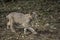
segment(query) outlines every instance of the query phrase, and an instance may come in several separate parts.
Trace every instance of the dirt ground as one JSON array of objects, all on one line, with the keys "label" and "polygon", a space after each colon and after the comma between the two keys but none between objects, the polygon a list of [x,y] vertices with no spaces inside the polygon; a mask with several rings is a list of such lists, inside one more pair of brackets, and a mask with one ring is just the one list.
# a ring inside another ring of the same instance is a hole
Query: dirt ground
[{"label": "dirt ground", "polygon": [[[35,0],[31,1],[33,0],[25,1],[19,1],[19,0],[16,2],[17,1],[13,2],[6,2],[2,5],[0,2],[0,40],[60,40],[60,1],[58,0],[53,0],[55,1],[49,0],[45,0],[47,1],[41,0],[39,0],[35,1],[37,0],[33,1]],[[6,20],[6,16],[11,12],[18,12],[25,13],[25,14],[30,12],[34,12],[33,11],[37,13],[38,16],[36,21],[34,18],[33,21],[30,23],[32,24],[34,29],[36,30],[38,34],[35,35],[30,32],[31,31],[27,31],[28,34],[24,34],[23,29],[17,28],[15,28],[16,32],[16,33],[11,32],[11,30],[10,29],[6,29],[6,25],[7,21]]]}]

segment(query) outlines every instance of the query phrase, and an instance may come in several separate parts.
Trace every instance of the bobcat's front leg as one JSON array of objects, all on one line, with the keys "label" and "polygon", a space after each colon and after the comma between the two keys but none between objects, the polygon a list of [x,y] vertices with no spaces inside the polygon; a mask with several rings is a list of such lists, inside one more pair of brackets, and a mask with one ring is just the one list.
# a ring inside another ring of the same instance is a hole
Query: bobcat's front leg
[{"label": "bobcat's front leg", "polygon": [[29,27],[27,29],[31,31],[33,34],[37,34],[37,33],[33,28]]},{"label": "bobcat's front leg", "polygon": [[10,23],[10,20],[7,24],[7,28],[8,30],[11,24]]},{"label": "bobcat's front leg", "polygon": [[13,19],[10,19],[10,25],[11,23],[10,28],[12,32],[15,32],[15,30],[13,26]]}]

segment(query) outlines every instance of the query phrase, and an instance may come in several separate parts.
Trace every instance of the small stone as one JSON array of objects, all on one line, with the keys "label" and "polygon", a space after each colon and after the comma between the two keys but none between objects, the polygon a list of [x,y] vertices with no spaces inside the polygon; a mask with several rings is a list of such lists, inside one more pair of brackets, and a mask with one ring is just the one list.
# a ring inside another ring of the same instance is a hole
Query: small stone
[{"label": "small stone", "polygon": [[18,40],[18,37],[17,38]]},{"label": "small stone", "polygon": [[46,23],[45,26],[49,26],[49,23]]},{"label": "small stone", "polygon": [[21,37],[24,38],[24,36]]},{"label": "small stone", "polygon": [[21,9],[21,7],[18,7],[18,9]]}]

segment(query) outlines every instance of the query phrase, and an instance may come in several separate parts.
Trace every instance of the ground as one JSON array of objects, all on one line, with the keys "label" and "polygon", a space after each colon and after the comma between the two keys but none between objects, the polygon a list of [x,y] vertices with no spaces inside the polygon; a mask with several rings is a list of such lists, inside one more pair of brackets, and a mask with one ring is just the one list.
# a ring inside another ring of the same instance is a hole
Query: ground
[{"label": "ground", "polygon": [[[0,2],[0,40],[60,40],[60,1],[58,0],[53,0],[55,1],[51,0],[45,0],[47,1],[43,0],[31,0],[27,1],[29,0],[23,1],[18,1],[20,0],[13,2],[6,2],[2,5]],[[19,12],[27,14],[26,13],[36,12],[38,16],[37,15],[37,19],[33,19],[31,23],[31,27],[32,25],[33,27],[37,32],[38,34],[35,35],[33,34],[29,31],[26,32],[29,33],[25,35],[23,32],[23,29],[20,29],[16,28],[16,33],[11,32],[10,28],[9,30],[7,29],[6,28],[6,22],[7,24],[6,16],[11,12]]]}]

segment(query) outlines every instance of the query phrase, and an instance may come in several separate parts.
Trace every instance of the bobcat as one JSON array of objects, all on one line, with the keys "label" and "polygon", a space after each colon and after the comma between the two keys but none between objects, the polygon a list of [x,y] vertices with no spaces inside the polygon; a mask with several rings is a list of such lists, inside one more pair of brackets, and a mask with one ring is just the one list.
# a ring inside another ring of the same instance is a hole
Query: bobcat
[{"label": "bobcat", "polygon": [[15,28],[14,30],[13,25],[14,23],[18,23],[22,25],[24,29],[24,34],[26,34],[27,29],[31,31],[33,34],[37,34],[37,33],[32,27],[31,28],[29,24],[30,20],[34,17],[30,14],[26,14],[14,12],[12,12],[5,17],[9,20],[7,24],[7,29],[9,29],[9,25],[12,32],[15,32]]}]

